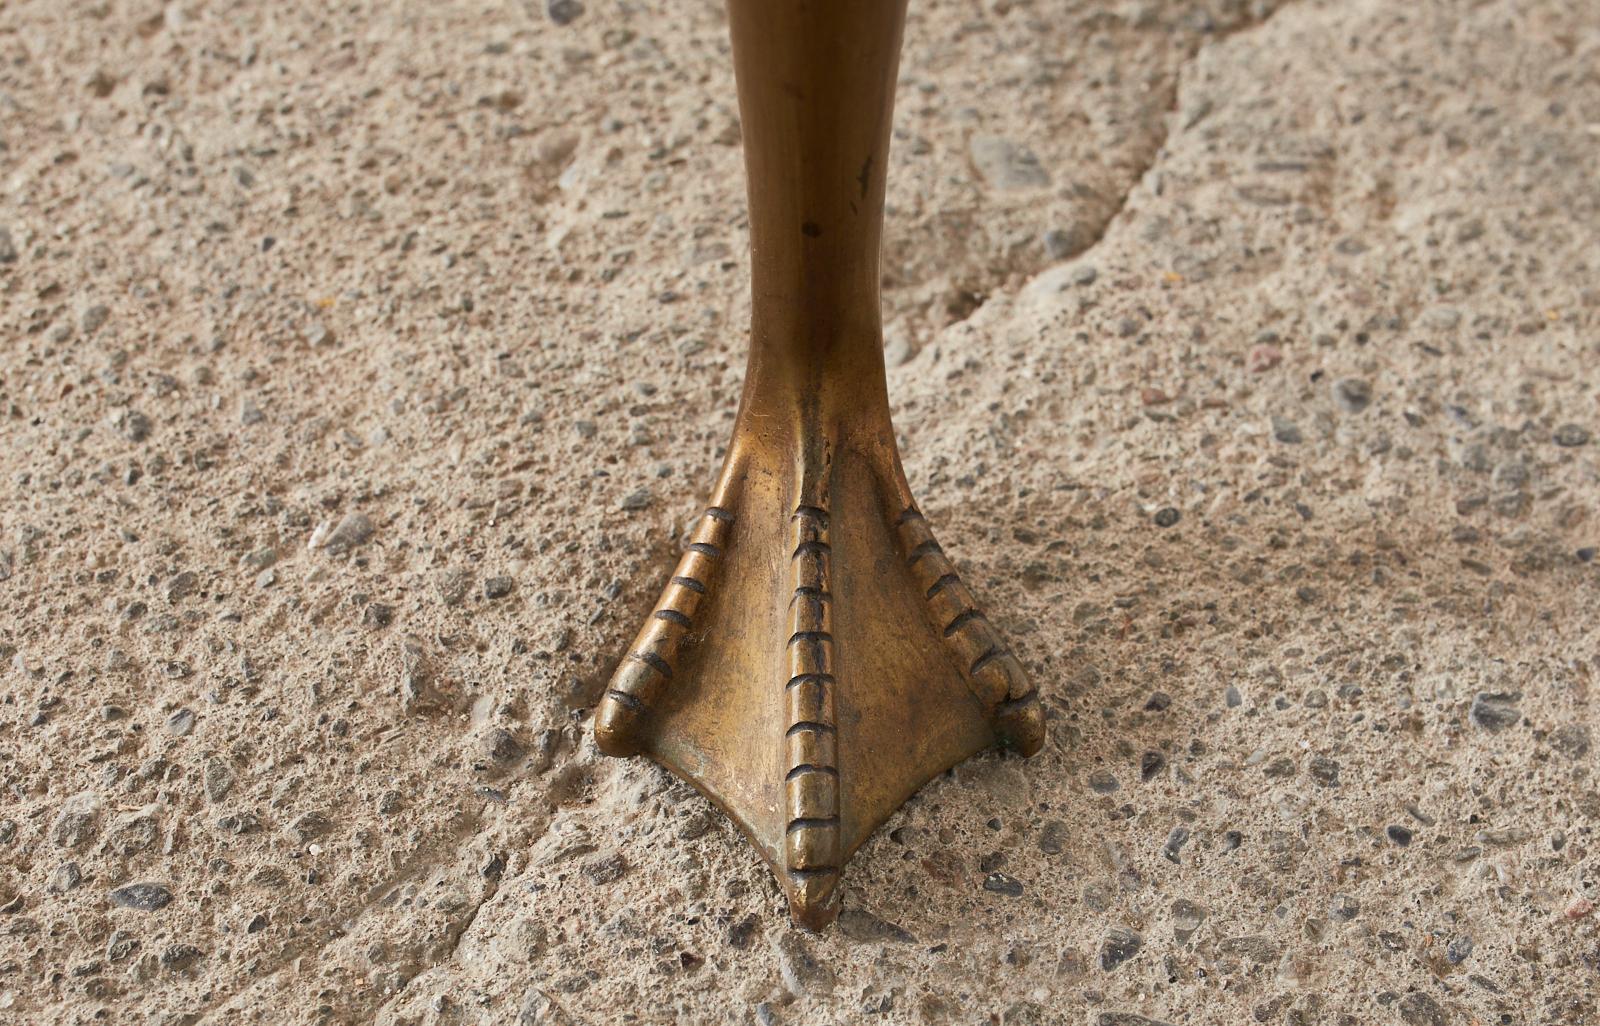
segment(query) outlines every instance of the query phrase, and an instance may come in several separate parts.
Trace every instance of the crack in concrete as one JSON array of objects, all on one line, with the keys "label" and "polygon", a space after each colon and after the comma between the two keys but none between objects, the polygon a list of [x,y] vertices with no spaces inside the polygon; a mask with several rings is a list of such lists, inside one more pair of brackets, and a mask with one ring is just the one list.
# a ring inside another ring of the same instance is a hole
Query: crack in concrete
[{"label": "crack in concrete", "polygon": [[453,939],[449,951],[435,964],[438,965],[453,961],[459,951],[460,946],[467,933],[475,923],[484,906],[499,893],[499,885],[497,881],[490,884],[482,898],[475,904],[471,911],[463,920]]},{"label": "crack in concrete", "polygon": [[[210,1022],[233,1000],[281,975],[302,957],[319,955],[338,941],[351,935],[362,920],[386,908],[383,901],[394,891],[427,876],[431,872],[447,868],[451,860],[460,856],[464,848],[485,831],[486,805],[479,805],[478,810],[462,812],[445,829],[424,845],[399,869],[364,892],[347,915],[329,920],[313,935],[286,943],[277,953],[233,986],[216,989],[193,1021],[197,1026]],[[381,1009],[405,993],[411,982],[433,969],[454,959],[464,938],[484,906],[498,894],[503,884],[497,879],[492,881],[454,932],[447,951],[423,965],[408,981],[378,1005]],[[547,770],[537,772],[525,767],[499,785],[508,788]]]},{"label": "crack in concrete", "polygon": [[[1104,241],[1116,219],[1127,210],[1139,185],[1158,164],[1173,133],[1172,121],[1179,111],[1179,98],[1184,80],[1200,57],[1208,50],[1224,43],[1236,36],[1263,28],[1292,3],[1285,0],[1260,17],[1246,18],[1219,33],[1200,39],[1175,69],[1167,89],[1157,140],[1109,215],[1083,247],[1065,259],[1077,259]],[[1188,129],[1198,122],[1191,122],[1180,127]]]},{"label": "crack in concrete", "polygon": [[[1179,110],[1179,99],[1184,79],[1205,52],[1239,35],[1262,28],[1291,4],[1286,0],[1259,18],[1247,18],[1217,34],[1199,40],[1173,73],[1164,104],[1165,114],[1160,123],[1159,138],[1128,187],[1123,193],[1113,212],[1091,242],[1072,258],[1080,256],[1104,240],[1112,224],[1127,208],[1137,187],[1157,165],[1173,133],[1172,123]],[[1197,121],[1180,126],[1184,129],[1192,127]]]},{"label": "crack in concrete", "polygon": [[[1173,132],[1172,121],[1179,110],[1179,98],[1184,78],[1204,52],[1241,34],[1263,28],[1281,12],[1292,5],[1291,0],[1285,0],[1260,17],[1248,17],[1216,34],[1197,39],[1189,53],[1174,67],[1161,108],[1163,112],[1153,144],[1137,163],[1125,189],[1119,195],[1107,215],[1091,228],[1084,243],[1060,257],[1022,272],[1029,282],[1052,267],[1079,259],[1102,243],[1119,217],[1127,210],[1137,188],[1157,165]],[[973,318],[989,301],[994,292],[983,292],[976,304],[959,318],[950,322],[941,330],[946,331]],[[1187,130],[1197,121],[1180,127]]]},{"label": "crack in concrete", "polygon": [[380,906],[383,898],[395,890],[425,875],[459,851],[461,845],[479,831],[484,816],[481,812],[462,814],[436,838],[425,845],[397,871],[366,891],[356,902],[352,910],[335,921],[331,919],[313,935],[287,942],[272,956],[231,987],[219,987],[211,992],[211,998],[194,1021],[197,1026],[202,1026],[229,1003],[253,987],[278,976],[298,960],[309,955],[318,955],[332,944],[349,935],[354,924]]}]

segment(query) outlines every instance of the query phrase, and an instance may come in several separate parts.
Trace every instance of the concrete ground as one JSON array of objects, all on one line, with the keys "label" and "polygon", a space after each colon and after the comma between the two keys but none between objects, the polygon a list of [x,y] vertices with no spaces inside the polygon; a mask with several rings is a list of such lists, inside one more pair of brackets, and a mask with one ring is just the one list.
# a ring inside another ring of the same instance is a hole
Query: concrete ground
[{"label": "concrete ground", "polygon": [[910,479],[946,547],[1043,688],[1050,740],[1034,760],[982,755],[922,791],[849,864],[842,920],[824,935],[798,934],[755,851],[705,801],[647,761],[600,758],[587,729],[599,687],[653,601],[712,482],[738,393],[748,312],[742,168],[724,17],[713,0],[440,0],[434,3],[19,0],[0,9],[0,1023],[527,1023],[1578,1025],[1600,1021],[1600,441],[1600,13],[1589,0],[1127,0],[912,0],[890,172],[885,288],[890,386]]}]

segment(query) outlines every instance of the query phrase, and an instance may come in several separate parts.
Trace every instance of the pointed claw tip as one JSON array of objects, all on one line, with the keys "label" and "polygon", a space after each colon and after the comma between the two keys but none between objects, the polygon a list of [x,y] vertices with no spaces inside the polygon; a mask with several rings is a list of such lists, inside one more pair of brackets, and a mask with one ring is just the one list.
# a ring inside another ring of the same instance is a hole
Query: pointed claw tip
[{"label": "pointed claw tip", "polygon": [[608,698],[603,701],[595,720],[594,735],[597,746],[603,754],[616,757],[627,757],[635,755],[641,750],[634,732],[625,720],[626,710]]},{"label": "pointed claw tip", "polygon": [[1022,698],[1004,704],[998,711],[995,722],[1001,745],[1026,757],[1036,754],[1043,746],[1045,735],[1043,708],[1036,691]]},{"label": "pointed claw tip", "polygon": [[792,874],[789,901],[791,917],[795,924],[811,932],[823,931],[836,920],[839,914],[838,887],[839,875],[835,871],[811,875],[797,880]]}]

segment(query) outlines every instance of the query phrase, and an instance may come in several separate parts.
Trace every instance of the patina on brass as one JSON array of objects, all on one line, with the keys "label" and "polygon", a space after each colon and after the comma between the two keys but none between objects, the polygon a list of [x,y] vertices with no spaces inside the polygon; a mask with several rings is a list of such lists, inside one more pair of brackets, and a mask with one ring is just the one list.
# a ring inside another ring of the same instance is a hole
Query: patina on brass
[{"label": "patina on brass", "polygon": [[597,744],[609,755],[647,754],[705,793],[749,835],[784,886],[795,921],[815,930],[836,918],[842,866],[875,829],[930,778],[996,742],[1030,755],[1043,743],[1042,708],[1022,666],[975,604],[913,501],[897,452],[888,406],[879,309],[879,256],[892,109],[905,0],[728,0],[748,177],[753,283],[753,322],[747,372],[733,438],[710,503],[663,594],[610,683],[595,717]]}]

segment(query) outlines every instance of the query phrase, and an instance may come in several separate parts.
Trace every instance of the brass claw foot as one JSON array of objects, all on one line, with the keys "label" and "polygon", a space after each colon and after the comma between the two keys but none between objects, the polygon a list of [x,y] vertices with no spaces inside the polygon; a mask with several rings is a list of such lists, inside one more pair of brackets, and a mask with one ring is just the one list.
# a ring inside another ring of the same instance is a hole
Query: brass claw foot
[{"label": "brass claw foot", "polygon": [[732,444],[713,498],[655,609],[617,670],[596,712],[595,739],[608,755],[647,754],[705,793],[743,829],[775,870],[799,924],[818,929],[836,918],[842,866],[875,829],[930,778],[997,742],[1029,755],[1043,744],[1042,708],[1021,665],[978,608],[911,499],[890,426],[878,306],[879,254],[890,117],[904,0],[728,0],[750,186],[754,308],[749,362]]},{"label": "brass claw foot", "polygon": [[1042,710],[1026,674],[975,603],[920,514],[898,488],[885,488],[867,458],[844,452],[811,488],[736,464],[726,499],[706,511],[662,596],[619,667],[596,714],[596,738],[608,755],[647,753],[709,796],[746,832],[778,875],[797,921],[815,930],[836,917],[840,873],[846,860],[908,797],[946,768],[998,742],[1030,755],[1043,743]]}]

